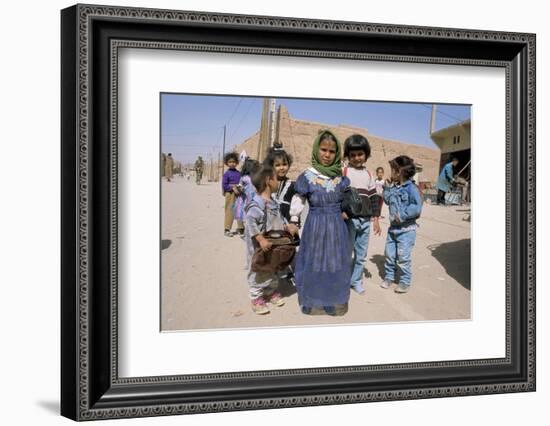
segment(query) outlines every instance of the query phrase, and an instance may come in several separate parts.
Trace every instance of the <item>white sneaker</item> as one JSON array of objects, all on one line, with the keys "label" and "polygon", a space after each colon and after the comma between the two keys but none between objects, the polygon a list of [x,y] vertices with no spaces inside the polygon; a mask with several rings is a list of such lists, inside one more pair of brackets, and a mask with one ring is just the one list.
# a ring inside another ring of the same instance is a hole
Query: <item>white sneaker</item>
[{"label": "white sneaker", "polygon": [[384,280],[380,285],[380,287],[384,289],[388,289],[392,286],[392,282]]}]

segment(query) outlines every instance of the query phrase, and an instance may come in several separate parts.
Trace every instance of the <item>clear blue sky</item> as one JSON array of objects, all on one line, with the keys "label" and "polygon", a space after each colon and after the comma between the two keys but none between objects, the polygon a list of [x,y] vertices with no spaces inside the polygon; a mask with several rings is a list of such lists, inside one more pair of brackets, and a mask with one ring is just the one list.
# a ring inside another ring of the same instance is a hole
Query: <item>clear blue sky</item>
[{"label": "clear blue sky", "polygon": [[[161,94],[161,152],[171,152],[176,160],[186,163],[194,162],[198,155],[202,155],[204,159],[209,159],[211,154],[215,160],[222,153],[223,133],[223,126],[226,125],[226,153],[259,130],[263,98],[253,97],[169,94]],[[284,104],[292,117],[296,119],[319,122],[331,125],[345,124],[365,128],[371,134],[389,139],[431,147],[435,147],[429,136],[431,112],[431,104],[359,101],[346,101],[276,98],[277,105]],[[470,105],[437,104],[436,129],[447,127],[457,122],[470,118]]]}]

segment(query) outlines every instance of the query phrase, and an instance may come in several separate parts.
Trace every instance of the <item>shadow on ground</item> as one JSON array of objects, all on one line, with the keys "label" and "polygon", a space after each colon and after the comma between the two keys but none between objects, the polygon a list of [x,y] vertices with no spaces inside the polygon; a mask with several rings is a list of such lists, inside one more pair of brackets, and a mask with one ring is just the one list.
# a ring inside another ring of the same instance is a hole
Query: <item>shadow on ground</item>
[{"label": "shadow on ground", "polygon": [[471,239],[464,239],[456,241],[428,246],[428,248],[431,252],[432,256],[443,266],[448,274],[465,288],[470,290],[471,286]]},{"label": "shadow on ground", "polygon": [[381,280],[383,280],[385,275],[384,269],[384,265],[385,259],[384,255],[376,254],[378,255],[373,255],[370,260],[375,264],[378,270],[378,274]]},{"label": "shadow on ground", "polygon": [[170,240],[162,240],[161,243],[161,250],[165,250],[165,249],[169,248],[172,243],[172,241]]},{"label": "shadow on ground", "polygon": [[296,293],[296,289],[292,282],[288,279],[287,278],[283,278],[279,280],[279,285],[278,290],[281,294],[284,297],[288,297]]},{"label": "shadow on ground", "polygon": [[39,406],[43,409],[51,414],[58,415],[60,414],[60,406],[58,401],[38,401],[37,404]]},{"label": "shadow on ground", "polygon": [[[385,280],[385,271],[384,267],[385,261],[385,255],[381,255],[377,254],[379,255],[374,255],[371,257],[371,261],[375,264],[378,270],[378,277],[379,275],[381,281]],[[401,276],[401,272],[399,268],[398,267],[395,271],[394,281],[393,282],[398,284]],[[371,276],[372,278],[372,273]]]}]

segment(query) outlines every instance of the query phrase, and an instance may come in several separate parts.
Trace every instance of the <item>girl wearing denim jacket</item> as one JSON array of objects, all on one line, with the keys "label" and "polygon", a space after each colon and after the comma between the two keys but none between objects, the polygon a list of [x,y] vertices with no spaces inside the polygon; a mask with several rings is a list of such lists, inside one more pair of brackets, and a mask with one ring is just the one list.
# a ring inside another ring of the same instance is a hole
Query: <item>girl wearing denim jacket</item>
[{"label": "girl wearing denim jacket", "polygon": [[389,162],[391,169],[391,180],[386,183],[383,193],[384,202],[388,205],[390,226],[388,230],[385,249],[385,262],[384,266],[385,274],[384,280],[381,284],[382,288],[386,289],[390,288],[396,277],[396,270],[400,269],[400,275],[398,285],[395,289],[395,293],[405,293],[409,291],[412,277],[412,261],[411,257],[416,238],[416,219],[420,217],[422,206],[422,199],[418,188],[411,179],[415,175],[416,171],[414,160],[407,156],[403,155],[395,158]]}]

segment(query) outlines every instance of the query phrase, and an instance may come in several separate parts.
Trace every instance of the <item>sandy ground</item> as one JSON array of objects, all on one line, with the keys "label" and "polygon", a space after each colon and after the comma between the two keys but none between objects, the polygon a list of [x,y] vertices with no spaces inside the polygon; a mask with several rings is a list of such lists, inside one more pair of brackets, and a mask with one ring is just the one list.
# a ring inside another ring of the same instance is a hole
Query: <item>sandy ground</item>
[{"label": "sandy ground", "polygon": [[245,244],[239,237],[228,238],[223,235],[224,200],[218,183],[205,183],[198,186],[191,180],[176,177],[173,182],[162,182],[161,329],[165,331],[252,327],[267,327],[400,321],[452,320],[470,319],[470,222],[463,220],[468,211],[465,207],[447,207],[425,204],[417,233],[416,247],[413,252],[413,282],[410,292],[402,295],[378,287],[383,275],[384,245],[388,225],[386,206],[382,213],[387,218],[381,219],[382,236],[371,235],[364,277],[365,295],[359,296],[352,291],[348,313],[341,317],[304,315],[300,312],[294,287],[288,282],[283,282],[282,291],[286,298],[286,304],[281,308],[273,307],[270,313],[261,317],[251,311],[245,274]]}]

